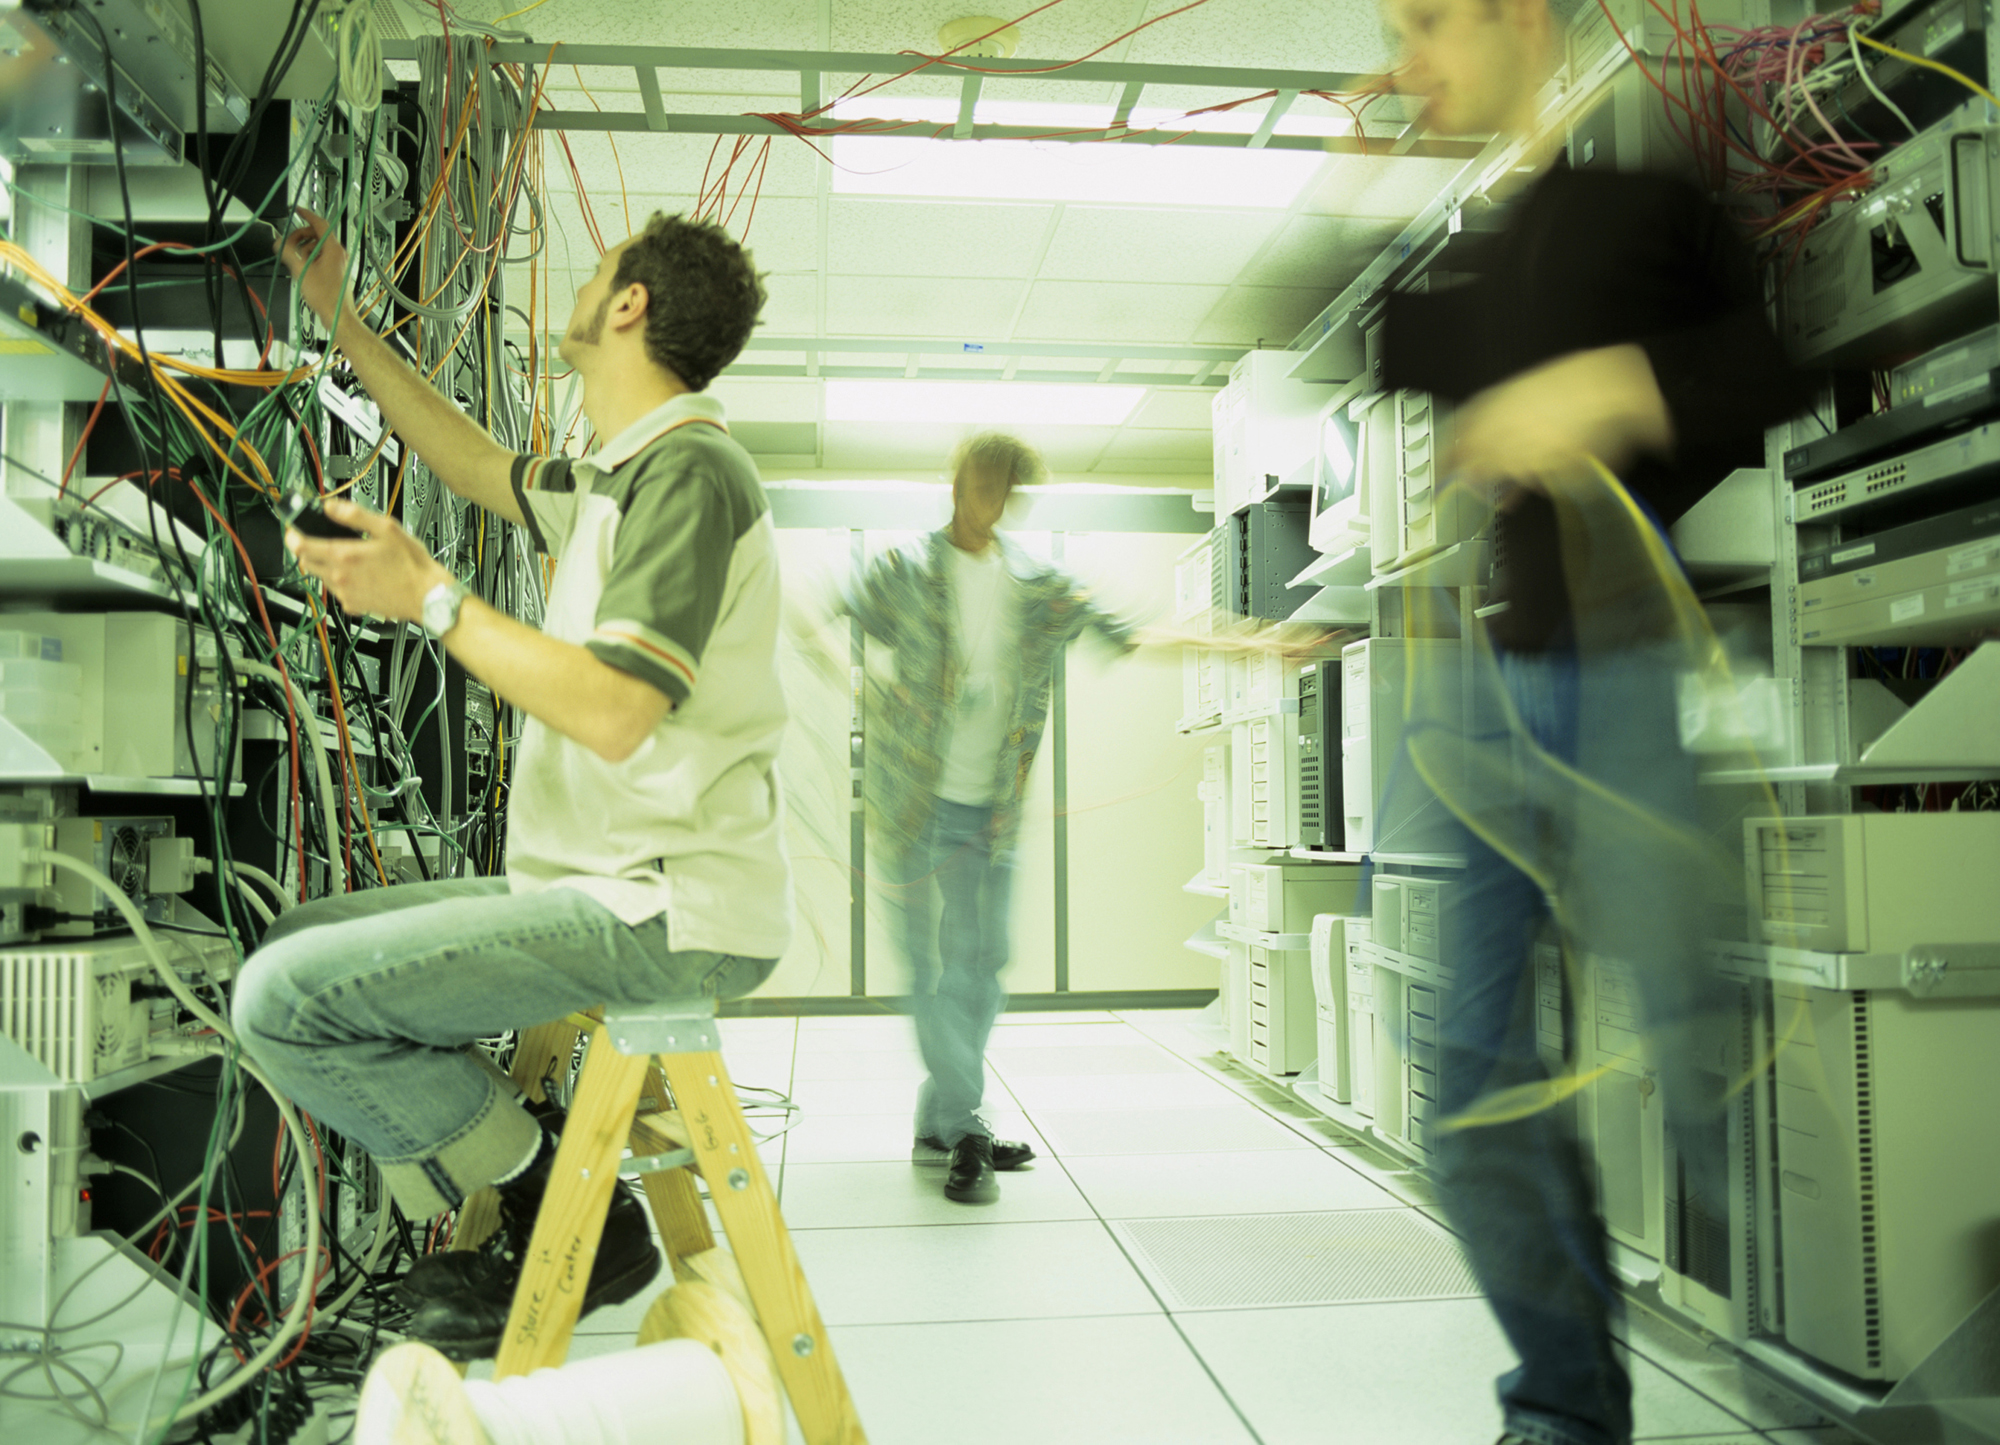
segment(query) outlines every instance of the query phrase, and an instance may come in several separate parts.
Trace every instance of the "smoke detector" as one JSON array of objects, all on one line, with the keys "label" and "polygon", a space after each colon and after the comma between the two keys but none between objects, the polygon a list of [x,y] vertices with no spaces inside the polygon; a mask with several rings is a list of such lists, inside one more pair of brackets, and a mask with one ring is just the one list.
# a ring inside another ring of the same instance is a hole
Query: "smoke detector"
[{"label": "smoke detector", "polygon": [[[938,36],[941,47],[961,58],[1009,58],[1017,52],[1020,36],[1019,28],[1000,18],[988,16],[969,16],[950,21],[941,27]],[[976,39],[978,43],[966,44]]]}]

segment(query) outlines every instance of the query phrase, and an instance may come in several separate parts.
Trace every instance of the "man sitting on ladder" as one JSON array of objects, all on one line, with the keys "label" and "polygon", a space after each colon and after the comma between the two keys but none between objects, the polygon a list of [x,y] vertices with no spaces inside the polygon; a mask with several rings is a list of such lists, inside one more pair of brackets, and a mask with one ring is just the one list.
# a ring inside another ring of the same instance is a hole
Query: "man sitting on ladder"
[{"label": "man sitting on ladder", "polygon": [[[419,1220],[459,1206],[478,1187],[498,1185],[502,1225],[485,1248],[423,1258],[399,1286],[416,1313],[409,1332],[463,1359],[491,1352],[500,1337],[554,1152],[550,1132],[463,1047],[471,1040],[603,1004],[748,994],[767,979],[790,940],[792,898],[775,761],[786,716],[775,655],[781,601],[774,531],[757,471],[704,389],[746,342],[767,294],[746,252],[715,225],[656,214],[642,232],[609,250],[580,294],[558,350],[583,381],[582,411],[603,443],[587,460],[511,454],[435,391],[355,314],[344,251],[322,219],[302,210],[304,224],[281,242],[280,256],[389,423],[453,492],[522,527],[538,551],[560,558],[540,632],[481,602],[394,519],[339,500],[325,503],[328,518],[366,534],[360,541],[286,535],[294,556],[353,612],[421,624],[463,668],[527,716],[511,781],[506,877],[438,880],[319,900],[281,916],[238,981],[233,1013],[245,1048],[295,1101],[373,1155],[404,1213]],[[586,1289],[583,1311],[632,1297],[660,1272],[645,1211],[620,1187]]]}]

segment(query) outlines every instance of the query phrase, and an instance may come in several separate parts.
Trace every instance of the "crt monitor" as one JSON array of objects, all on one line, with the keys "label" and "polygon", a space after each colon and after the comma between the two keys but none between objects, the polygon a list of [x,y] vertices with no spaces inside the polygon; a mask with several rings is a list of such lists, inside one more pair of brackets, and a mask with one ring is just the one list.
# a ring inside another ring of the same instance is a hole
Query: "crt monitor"
[{"label": "crt monitor", "polygon": [[1365,491],[1365,431],[1350,414],[1349,404],[1345,402],[1322,409],[1317,420],[1310,542],[1317,551],[1328,552],[1346,549],[1365,537],[1367,522]]}]

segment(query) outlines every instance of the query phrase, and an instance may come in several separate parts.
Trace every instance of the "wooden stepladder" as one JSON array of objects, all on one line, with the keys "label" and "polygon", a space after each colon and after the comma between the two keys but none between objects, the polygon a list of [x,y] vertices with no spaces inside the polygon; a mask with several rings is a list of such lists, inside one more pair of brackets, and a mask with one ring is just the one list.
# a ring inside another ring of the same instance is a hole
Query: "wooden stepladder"
[{"label": "wooden stepladder", "polygon": [[[555,1063],[566,1069],[575,1041],[587,1027],[591,1041],[496,1359],[495,1380],[564,1363],[627,1142],[638,1157],[621,1167],[638,1173],[678,1282],[656,1304],[640,1337],[684,1332],[663,1325],[680,1299],[734,1311],[741,1296],[744,1331],[760,1333],[809,1445],[865,1445],[865,1435],[723,1062],[712,998],[687,998],[633,1008],[607,1008],[602,1023],[578,1015],[522,1034],[513,1077],[532,1089]],[[704,1182],[733,1254],[717,1248],[694,1176]],[[469,1243],[492,1226],[480,1202],[469,1204],[460,1237]],[[760,1434],[752,1390],[743,1390],[753,1445]],[[772,1398],[769,1409],[782,1440],[782,1412]]]}]

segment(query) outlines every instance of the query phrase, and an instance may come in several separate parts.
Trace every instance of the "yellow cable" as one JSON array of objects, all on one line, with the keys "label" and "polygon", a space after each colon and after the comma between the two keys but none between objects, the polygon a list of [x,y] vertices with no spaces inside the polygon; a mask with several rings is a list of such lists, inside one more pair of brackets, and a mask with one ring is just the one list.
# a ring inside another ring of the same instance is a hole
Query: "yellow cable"
[{"label": "yellow cable", "polygon": [[1867,35],[1856,35],[1859,42],[1906,62],[1942,73],[1977,94],[1996,108],[2000,108],[2000,99],[1993,92],[1956,69],[1931,59],[1906,52],[1878,41]]}]

